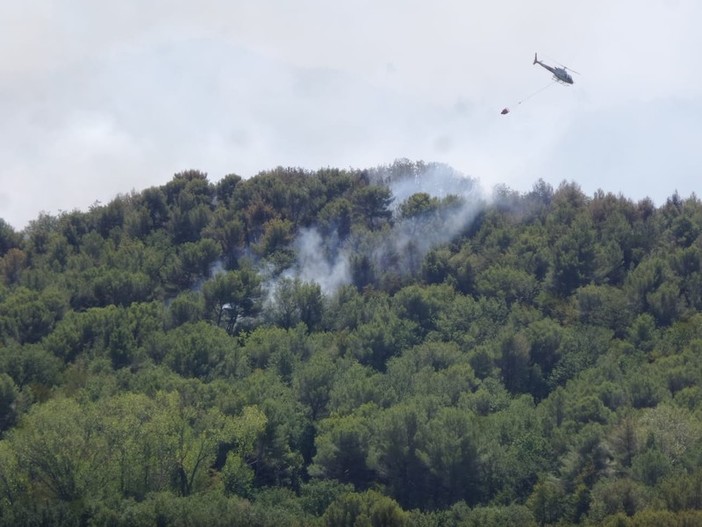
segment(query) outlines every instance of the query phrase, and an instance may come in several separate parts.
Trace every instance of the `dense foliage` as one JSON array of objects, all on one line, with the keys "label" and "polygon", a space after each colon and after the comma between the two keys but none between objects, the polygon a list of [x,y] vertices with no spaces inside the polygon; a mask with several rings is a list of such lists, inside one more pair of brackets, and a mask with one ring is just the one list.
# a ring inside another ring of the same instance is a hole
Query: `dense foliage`
[{"label": "dense foliage", "polygon": [[276,169],[246,180],[232,174],[213,184],[197,170],[176,174],[170,182],[81,211],[41,216],[19,233],[0,219],[0,525],[300,525],[357,526],[702,525],[702,202],[675,194],[661,207],[600,192],[589,198],[572,182],[554,189],[541,181],[523,195],[502,188],[488,204],[471,185],[446,167],[403,161],[368,171]]}]

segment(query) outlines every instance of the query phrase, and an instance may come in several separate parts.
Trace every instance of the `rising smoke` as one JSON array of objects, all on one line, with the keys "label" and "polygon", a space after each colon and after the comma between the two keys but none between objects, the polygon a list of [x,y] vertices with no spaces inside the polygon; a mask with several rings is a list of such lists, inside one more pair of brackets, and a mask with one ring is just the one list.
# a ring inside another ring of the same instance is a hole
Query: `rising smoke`
[{"label": "rising smoke", "polygon": [[[469,226],[486,202],[485,198],[476,181],[461,174],[446,165],[436,164],[413,164],[406,162],[396,163],[390,167],[376,169],[370,172],[371,182],[387,184],[393,195],[393,223],[388,229],[373,233],[355,233],[345,240],[340,240],[336,235],[324,236],[315,228],[305,229],[300,232],[295,241],[297,260],[294,266],[282,274],[308,282],[317,282],[325,295],[331,295],[342,286],[352,283],[352,258],[364,258],[374,269],[389,270],[405,275],[419,272],[422,260],[430,250],[442,244],[448,243]],[[440,200],[441,206],[418,215],[406,217],[400,213],[400,205],[416,193],[425,193]]]}]

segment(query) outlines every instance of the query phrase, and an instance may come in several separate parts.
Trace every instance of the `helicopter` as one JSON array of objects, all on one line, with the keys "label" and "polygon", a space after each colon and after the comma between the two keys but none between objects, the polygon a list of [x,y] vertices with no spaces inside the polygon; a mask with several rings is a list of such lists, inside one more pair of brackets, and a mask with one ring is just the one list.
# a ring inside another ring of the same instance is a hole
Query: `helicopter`
[{"label": "helicopter", "polygon": [[[569,74],[565,66],[561,67],[553,67],[549,66],[538,60],[537,53],[535,55],[533,63],[534,65],[538,64],[549,71],[554,75],[554,79],[559,82],[566,84],[573,84],[573,79]],[[578,73],[573,70],[570,70],[576,73]]]},{"label": "helicopter", "polygon": [[[553,80],[547,85],[541,88],[527,97],[517,102],[517,104],[521,104],[532,97],[553,85],[557,83],[568,85],[572,85],[574,82],[572,77],[568,72],[568,68],[562,65],[559,67],[552,67],[539,60],[536,52],[535,54],[533,64],[538,64],[549,71],[553,74]],[[506,115],[511,111],[509,107],[504,107],[499,114]],[[571,72],[578,74],[576,71],[571,69]]]}]

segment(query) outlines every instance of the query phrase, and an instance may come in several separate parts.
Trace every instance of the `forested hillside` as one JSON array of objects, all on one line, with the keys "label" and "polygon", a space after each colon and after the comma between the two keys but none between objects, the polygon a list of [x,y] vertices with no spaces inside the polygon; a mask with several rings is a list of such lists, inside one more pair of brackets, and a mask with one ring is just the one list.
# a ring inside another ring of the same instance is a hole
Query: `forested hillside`
[{"label": "forested hillside", "polygon": [[88,210],[40,216],[20,233],[0,219],[0,525],[218,526],[385,526],[702,525],[702,202],[674,194],[661,206],[600,192],[587,197],[574,182],[555,188],[540,181],[525,195],[504,188],[488,201],[471,181],[440,165],[402,161],[366,171],[276,169],[246,180],[232,174],[214,183],[197,171],[178,173],[167,184],[124,195]]}]

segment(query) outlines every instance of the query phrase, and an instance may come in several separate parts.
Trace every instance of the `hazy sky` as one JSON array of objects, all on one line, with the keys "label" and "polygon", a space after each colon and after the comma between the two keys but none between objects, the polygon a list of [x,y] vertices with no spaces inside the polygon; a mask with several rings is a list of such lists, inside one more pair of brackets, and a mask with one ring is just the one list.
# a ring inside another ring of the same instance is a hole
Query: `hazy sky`
[{"label": "hazy sky", "polygon": [[[498,183],[526,192],[539,177],[556,187],[563,179],[576,181],[588,195],[600,188],[637,200],[649,196],[659,205],[676,190],[684,197],[696,192],[702,171],[702,3],[697,0],[590,0],[586,2],[502,0],[487,1],[331,0],[127,0],[100,2],[91,0],[24,0],[0,5],[0,216],[19,230],[41,213],[87,209],[95,200],[106,203],[116,195],[167,183],[176,172],[192,168],[207,172],[212,182],[231,172],[246,177],[277,166],[369,168],[402,158],[446,163],[489,188]],[[536,50],[546,63],[559,61],[578,71],[573,87],[556,85],[527,98],[549,82],[550,73],[531,63]],[[499,115],[505,105],[513,111]]]}]

